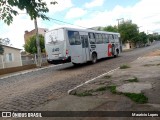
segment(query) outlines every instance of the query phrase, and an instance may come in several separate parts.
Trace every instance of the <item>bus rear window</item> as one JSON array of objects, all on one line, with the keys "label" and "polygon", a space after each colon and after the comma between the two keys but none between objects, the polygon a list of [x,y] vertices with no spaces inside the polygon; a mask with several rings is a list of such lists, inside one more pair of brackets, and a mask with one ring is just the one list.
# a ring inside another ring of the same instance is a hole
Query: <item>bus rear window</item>
[{"label": "bus rear window", "polygon": [[72,45],[80,45],[81,44],[80,35],[79,37],[79,32],[75,31],[68,31],[68,38],[71,46]]}]

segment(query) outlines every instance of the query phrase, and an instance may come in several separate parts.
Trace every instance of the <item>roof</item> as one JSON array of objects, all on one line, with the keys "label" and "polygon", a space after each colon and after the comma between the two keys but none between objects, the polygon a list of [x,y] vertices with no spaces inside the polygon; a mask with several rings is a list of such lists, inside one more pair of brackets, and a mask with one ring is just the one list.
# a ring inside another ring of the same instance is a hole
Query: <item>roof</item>
[{"label": "roof", "polygon": [[23,49],[12,47],[13,46],[2,45],[2,46],[14,49],[21,50]]},{"label": "roof", "polygon": [[102,33],[115,34],[119,34],[120,36],[120,33],[115,32],[111,32],[101,31],[90,29],[85,29],[75,28],[65,27],[61,27],[59,28],[53,29],[46,32],[47,33],[51,31],[58,30],[56,29],[61,29],[74,30],[83,31],[87,32],[91,32]]}]

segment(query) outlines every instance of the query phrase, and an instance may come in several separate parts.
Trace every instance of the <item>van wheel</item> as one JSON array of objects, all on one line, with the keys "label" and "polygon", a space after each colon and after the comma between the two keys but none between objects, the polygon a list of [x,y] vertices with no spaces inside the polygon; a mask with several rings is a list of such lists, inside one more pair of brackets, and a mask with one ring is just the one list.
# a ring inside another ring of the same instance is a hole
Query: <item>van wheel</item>
[{"label": "van wheel", "polygon": [[94,53],[92,55],[92,62],[93,64],[97,62],[97,55],[98,54]]}]

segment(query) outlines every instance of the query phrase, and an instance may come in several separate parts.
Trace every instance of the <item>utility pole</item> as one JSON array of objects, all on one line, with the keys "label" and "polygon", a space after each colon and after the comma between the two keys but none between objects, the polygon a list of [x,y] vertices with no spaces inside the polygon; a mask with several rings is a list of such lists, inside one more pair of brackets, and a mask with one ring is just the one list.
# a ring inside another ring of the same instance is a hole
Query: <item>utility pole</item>
[{"label": "utility pole", "polygon": [[[120,50],[122,53],[122,39],[120,37]],[[119,30],[119,21],[122,20],[123,20],[124,23],[124,18],[119,18],[121,19],[117,19],[118,23],[118,32]]]},{"label": "utility pole", "polygon": [[122,20],[123,20],[124,23],[124,18],[119,18],[121,19],[117,19],[118,23],[118,29],[119,27],[119,21]]},{"label": "utility pole", "polygon": [[37,52],[37,58],[38,56],[37,63],[37,67],[41,67],[41,51],[39,37],[38,30],[37,19],[35,17],[34,21],[36,33],[36,38]]}]

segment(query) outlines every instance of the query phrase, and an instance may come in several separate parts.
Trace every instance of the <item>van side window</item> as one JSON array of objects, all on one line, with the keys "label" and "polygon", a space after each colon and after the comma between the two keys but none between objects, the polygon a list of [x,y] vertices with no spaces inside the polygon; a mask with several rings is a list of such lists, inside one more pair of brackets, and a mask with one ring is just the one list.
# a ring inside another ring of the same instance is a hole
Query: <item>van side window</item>
[{"label": "van side window", "polygon": [[81,44],[80,35],[79,37],[79,32],[75,31],[68,31],[68,36],[70,44],[71,45],[80,45]]},{"label": "van side window", "polygon": [[96,42],[95,38],[95,34],[93,33],[89,33],[90,44],[95,44]]}]

